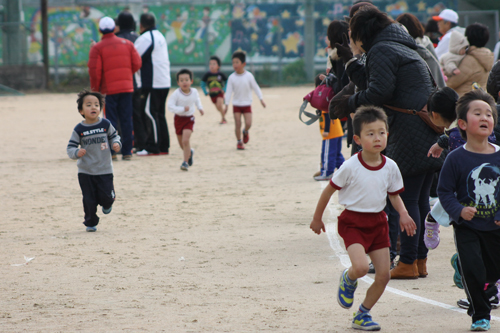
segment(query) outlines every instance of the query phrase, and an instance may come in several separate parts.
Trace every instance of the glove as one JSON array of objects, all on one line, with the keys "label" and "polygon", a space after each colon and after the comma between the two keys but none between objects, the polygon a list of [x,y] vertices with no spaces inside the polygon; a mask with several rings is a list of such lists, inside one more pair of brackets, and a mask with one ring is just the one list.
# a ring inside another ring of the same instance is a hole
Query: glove
[{"label": "glove", "polygon": [[341,98],[331,100],[329,106],[329,114],[331,119],[341,119],[346,117],[350,115],[351,112],[348,101],[351,95],[344,95],[340,97]]},{"label": "glove", "polygon": [[349,60],[353,58],[353,54],[349,45],[349,41],[347,35],[343,34],[342,40],[343,40],[342,44],[336,43],[335,44],[336,49],[337,51],[337,55],[341,58],[345,65]]}]

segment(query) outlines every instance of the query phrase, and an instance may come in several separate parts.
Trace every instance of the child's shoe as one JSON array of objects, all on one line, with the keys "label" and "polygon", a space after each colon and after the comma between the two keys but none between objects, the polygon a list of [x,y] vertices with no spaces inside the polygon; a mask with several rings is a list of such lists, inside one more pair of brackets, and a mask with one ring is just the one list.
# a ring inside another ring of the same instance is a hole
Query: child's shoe
[{"label": "child's shoe", "polygon": [[244,150],[245,148],[243,142],[239,141],[237,143],[237,150]]},{"label": "child's shoe", "polygon": [[439,231],[439,225],[434,219],[430,213],[429,213],[426,218],[425,225],[424,242],[426,247],[431,250],[437,248],[440,242]]},{"label": "child's shoe", "polygon": [[187,162],[186,163],[185,161],[181,164],[180,169],[184,171],[188,171],[189,166]]},{"label": "child's shoe", "polygon": [[248,143],[249,139],[249,135],[248,131],[244,130],[243,129],[242,135],[243,133],[243,142],[244,144]]},{"label": "child's shoe", "polygon": [[191,166],[193,165],[193,160],[194,150],[195,149],[191,148],[191,154],[188,160],[188,165]]},{"label": "child's shoe", "polygon": [[96,230],[96,227],[87,227],[86,230],[88,232],[96,232],[97,228]]},{"label": "child's shoe", "polygon": [[356,312],[358,313],[354,313],[354,317],[352,323],[352,328],[367,331],[377,331],[381,329],[380,325],[372,320],[372,318],[369,312]]},{"label": "child's shoe", "polygon": [[103,206],[102,209],[103,214],[109,214],[112,210],[112,206],[111,206],[107,209],[106,210]]},{"label": "child's shoe", "polygon": [[347,309],[352,307],[353,301],[354,293],[358,285],[358,281],[356,280],[355,284],[351,285],[347,280],[347,274],[348,268],[342,272],[340,279],[338,292],[337,297],[338,302],[341,307]]},{"label": "child's shoe", "polygon": [[455,271],[453,278],[453,280],[456,286],[460,289],[464,289],[462,282],[462,279],[461,274],[458,268],[458,253],[455,253],[451,258],[451,264]]},{"label": "child's shoe", "polygon": [[470,330],[473,331],[488,331],[490,328],[490,321],[486,319],[482,319],[477,321],[472,324]]}]

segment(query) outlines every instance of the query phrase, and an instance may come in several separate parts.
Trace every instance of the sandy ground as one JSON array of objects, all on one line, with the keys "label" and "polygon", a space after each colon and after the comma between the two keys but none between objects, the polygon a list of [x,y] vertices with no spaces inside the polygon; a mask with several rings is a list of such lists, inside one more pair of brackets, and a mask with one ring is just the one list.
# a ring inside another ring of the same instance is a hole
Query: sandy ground
[{"label": "sandy ground", "polygon": [[[311,177],[318,168],[321,144],[317,124],[307,127],[298,120],[298,106],[311,87],[263,89],[267,109],[254,102],[254,126],[250,131],[251,139],[245,151],[237,151],[232,118],[227,125],[218,125],[218,113],[207,97],[202,99],[207,115],[197,118],[191,145],[196,149],[194,165],[188,172],[180,171],[181,151],[173,135],[170,156],[136,157],[128,162],[120,160],[114,163],[116,199],[111,215],[102,217],[96,233],[85,233],[76,164],[66,156],[66,146],[73,127],[82,119],[76,109],[76,94],[29,95],[22,97],[1,97],[0,102],[0,139],[2,143],[0,162],[0,237],[2,262],[0,266],[0,332],[113,332],[118,331],[145,332],[342,332],[349,331],[353,312],[359,305],[368,286],[369,279],[360,282],[353,309],[344,311],[336,302],[336,291],[345,250],[334,250],[335,234],[316,236],[308,227],[323,184],[315,181]],[[409,281],[393,281],[372,312],[384,332],[467,332],[470,325],[470,318],[454,304],[465,294],[453,285],[449,259],[454,252],[451,230],[442,228],[440,246],[429,254],[428,278]],[[333,196],[328,228],[334,231],[338,207]],[[500,331],[500,318],[494,317],[492,331]],[[169,128],[173,133],[173,115],[168,113]],[[12,266],[25,262],[24,256],[34,259],[26,265]],[[498,317],[500,309],[492,312]]]}]

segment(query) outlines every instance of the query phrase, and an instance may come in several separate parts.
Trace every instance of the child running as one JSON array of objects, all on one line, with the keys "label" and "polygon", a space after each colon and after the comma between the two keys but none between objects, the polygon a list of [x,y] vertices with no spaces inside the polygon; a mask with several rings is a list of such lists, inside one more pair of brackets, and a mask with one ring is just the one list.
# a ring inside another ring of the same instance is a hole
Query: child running
[{"label": "child running", "polygon": [[221,119],[220,124],[226,124],[225,113],[226,115],[224,104],[224,93],[226,89],[226,84],[227,78],[225,74],[220,71],[221,62],[218,56],[211,56],[209,62],[209,70],[203,77],[201,83],[201,87],[205,95],[210,95],[211,100],[215,105],[217,109],[221,114]]},{"label": "child running", "polygon": [[[249,130],[252,124],[252,112],[251,108],[252,100],[252,90],[256,93],[263,107],[266,107],[260,88],[255,80],[254,76],[249,72],[245,70],[246,62],[246,54],[242,51],[235,51],[232,56],[232,64],[235,72],[230,75],[228,79],[225,100],[225,113],[227,113],[228,106],[231,100],[232,95],[234,94],[233,101],[233,107],[235,122],[235,132],[237,140],[237,149],[241,150],[245,149],[244,144],[248,143],[249,139]],[[245,123],[243,131],[241,131],[241,116],[243,115]]]},{"label": "child running", "polygon": [[77,104],[79,113],[85,119],[75,127],[73,131],[67,147],[67,153],[70,158],[77,159],[78,173],[78,178],[83,197],[83,204],[85,216],[83,223],[86,227],[86,232],[95,232],[100,219],[96,214],[97,205],[101,205],[103,214],[109,214],[112,209],[112,205],[115,199],[115,195],[113,183],[113,168],[110,147],[117,153],[121,148],[120,138],[115,129],[108,120],[99,117],[104,105],[104,97],[101,93],[84,90],[78,94]]},{"label": "child running", "polygon": [[174,124],[179,144],[183,152],[183,159],[180,169],[187,172],[189,167],[193,165],[193,159],[194,149],[191,148],[190,143],[190,138],[193,130],[195,119],[194,115],[195,111],[195,104],[202,116],[204,113],[199,96],[198,91],[191,87],[193,80],[193,73],[187,69],[181,69],[177,74],[177,83],[179,88],[175,90],[169,99],[167,104],[168,110],[175,114],[174,119]]},{"label": "child running", "polygon": [[366,295],[352,321],[352,328],[368,331],[380,330],[380,325],[373,321],[369,312],[381,296],[390,278],[390,259],[389,250],[390,244],[387,217],[384,211],[387,195],[400,217],[400,228],[410,236],[416,234],[416,225],[409,215],[399,194],[404,190],[403,181],[397,163],[381,154],[387,144],[388,131],[387,117],[384,111],[377,107],[367,106],[358,108],[353,119],[354,141],[364,149],[346,161],[334,175],[320,197],[310,228],[317,234],[325,231],[325,226],[322,220],[323,213],[333,193],[339,189],[339,203],[346,207],[338,218],[338,233],[343,238],[352,266],[342,272],[337,297],[338,302],[342,308],[350,309],[353,304],[353,297],[358,284],[357,279],[367,274],[369,265],[366,254],[370,256],[376,272],[374,282],[367,291]]},{"label": "child running", "polygon": [[485,283],[494,284],[500,277],[500,218],[499,214],[500,186],[500,147],[487,141],[492,132],[498,117],[494,99],[480,88],[464,94],[458,101],[456,109],[459,130],[466,143],[449,154],[446,159],[441,172],[437,190],[441,204],[450,217],[454,230],[454,236],[464,288],[469,302],[468,313],[472,318],[471,331],[486,331],[490,329],[490,318],[491,304],[484,287]]}]

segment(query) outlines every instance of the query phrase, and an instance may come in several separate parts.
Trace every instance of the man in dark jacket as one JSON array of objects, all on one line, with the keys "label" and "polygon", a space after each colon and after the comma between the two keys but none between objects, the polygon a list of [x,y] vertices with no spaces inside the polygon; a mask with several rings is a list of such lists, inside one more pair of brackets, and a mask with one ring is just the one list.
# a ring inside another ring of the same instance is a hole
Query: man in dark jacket
[{"label": "man in dark jacket", "polygon": [[[145,146],[147,135],[144,124],[143,113],[141,112],[140,89],[139,90],[134,76],[134,91],[132,96],[133,114],[134,142],[134,148],[138,151],[145,149]],[[132,14],[127,11],[123,11],[118,16],[116,21],[120,31],[116,33],[116,36],[126,39],[134,43],[139,35],[135,32],[136,28],[136,24]]]}]

